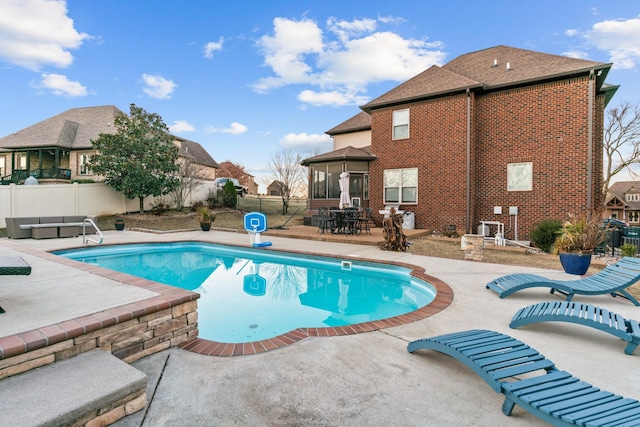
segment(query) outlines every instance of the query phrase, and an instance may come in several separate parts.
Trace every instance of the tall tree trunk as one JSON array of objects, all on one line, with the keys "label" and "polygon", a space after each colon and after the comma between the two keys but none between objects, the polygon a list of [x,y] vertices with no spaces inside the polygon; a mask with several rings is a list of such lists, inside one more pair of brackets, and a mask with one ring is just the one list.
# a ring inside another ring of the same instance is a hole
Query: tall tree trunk
[{"label": "tall tree trunk", "polygon": [[144,197],[139,197],[139,211],[140,213],[144,213]]}]

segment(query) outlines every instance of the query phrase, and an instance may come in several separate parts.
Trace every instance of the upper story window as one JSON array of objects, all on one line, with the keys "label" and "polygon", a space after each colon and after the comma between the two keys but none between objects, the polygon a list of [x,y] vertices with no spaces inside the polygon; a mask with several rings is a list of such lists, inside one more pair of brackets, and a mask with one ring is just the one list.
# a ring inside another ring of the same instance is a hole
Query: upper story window
[{"label": "upper story window", "polygon": [[532,177],[533,175],[532,162],[521,162],[519,163],[511,163],[507,164],[507,191],[532,191]]},{"label": "upper story window", "polygon": [[634,194],[626,194],[626,201],[639,201],[640,199],[640,194],[636,194],[638,193]]},{"label": "upper story window", "polygon": [[409,114],[410,109],[399,110],[393,111],[392,125],[393,127],[393,140],[401,139],[405,139],[409,138],[409,121],[410,123]]},{"label": "upper story window", "polygon": [[6,175],[5,166],[5,159],[4,157],[0,157],[0,178]]},{"label": "upper story window", "polygon": [[384,204],[393,203],[402,204],[417,203],[418,168],[408,168],[406,169],[392,169],[384,170],[383,174],[384,188]]}]

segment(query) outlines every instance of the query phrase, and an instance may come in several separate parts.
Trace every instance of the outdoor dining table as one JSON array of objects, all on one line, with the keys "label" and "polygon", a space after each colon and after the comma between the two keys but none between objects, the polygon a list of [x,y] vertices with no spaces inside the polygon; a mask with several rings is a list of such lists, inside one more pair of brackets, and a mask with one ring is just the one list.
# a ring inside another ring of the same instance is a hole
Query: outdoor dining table
[{"label": "outdoor dining table", "polygon": [[[334,234],[356,234],[357,230],[355,222],[357,222],[357,218],[359,215],[359,211],[352,209],[332,209],[328,211],[333,219],[331,233]],[[351,216],[350,213],[355,213],[355,217]]]}]

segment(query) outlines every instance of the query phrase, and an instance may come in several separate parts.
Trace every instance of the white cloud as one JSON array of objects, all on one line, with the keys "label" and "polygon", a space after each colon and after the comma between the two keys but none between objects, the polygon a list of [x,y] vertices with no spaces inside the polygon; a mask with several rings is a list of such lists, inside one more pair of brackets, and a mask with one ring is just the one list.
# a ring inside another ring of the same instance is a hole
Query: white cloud
[{"label": "white cloud", "polygon": [[173,123],[170,127],[170,132],[174,133],[191,132],[195,130],[195,127],[191,124],[186,121],[178,120],[177,120],[173,122]]},{"label": "white cloud", "polygon": [[431,42],[421,39],[406,39],[396,33],[378,30],[379,25],[399,23],[400,18],[385,17],[376,20],[367,18],[347,21],[328,18],[325,30],[321,29],[316,22],[306,18],[298,21],[281,18],[275,18],[273,34],[262,36],[257,43],[265,59],[265,65],[271,68],[274,74],[260,79],[252,86],[255,91],[262,93],[287,85],[300,84],[312,86],[315,90],[307,88],[299,92],[298,99],[311,105],[327,105],[334,100],[342,105],[357,105],[368,98],[364,95],[369,84],[386,80],[403,81],[420,73],[431,65],[444,63],[446,55],[442,50],[443,44],[439,42]]},{"label": "white cloud", "polygon": [[578,30],[574,29],[569,29],[565,31],[565,33],[566,35],[571,37],[579,34]]},{"label": "white cloud", "polygon": [[365,104],[370,99],[363,96],[359,96],[354,93],[349,93],[337,91],[332,91],[318,92],[310,90],[304,90],[298,94],[297,99],[304,103],[305,103],[315,106],[333,106],[360,105]]},{"label": "white cloud", "polygon": [[50,91],[55,95],[73,98],[73,97],[86,96],[87,94],[87,89],[78,82],[71,81],[64,75],[48,73],[41,74],[40,82],[32,84],[33,87],[42,89],[46,89]]},{"label": "white cloud", "polygon": [[6,61],[37,72],[44,65],[51,65],[57,67],[68,67],[74,60],[69,50],[78,48],[89,35],[80,33],[75,29],[73,20],[66,16],[68,12],[65,1],[38,0],[3,0],[0,15],[0,57]]},{"label": "white cloud", "polygon": [[220,37],[218,41],[219,42],[209,42],[205,45],[204,50],[204,57],[208,59],[209,59],[213,58],[213,54],[217,51],[221,51],[223,47],[224,38]]},{"label": "white cloud", "polygon": [[635,68],[640,58],[640,17],[630,19],[608,20],[602,21],[594,24],[590,30],[583,34],[584,38],[588,41],[590,45],[600,50],[607,51],[610,57],[610,61],[614,63],[614,67],[624,69],[628,69]]},{"label": "white cloud", "polygon": [[323,144],[327,143],[331,143],[331,136],[324,134],[315,134],[299,133],[297,134],[293,133],[289,133],[282,138],[280,142],[281,146],[289,147],[310,146]]},{"label": "white cloud", "polygon": [[207,132],[214,133],[218,132],[223,133],[233,134],[235,135],[242,134],[248,131],[248,127],[240,123],[236,122],[232,122],[228,128],[223,128],[221,129],[210,126],[206,128]]},{"label": "white cloud", "polygon": [[562,53],[563,56],[565,56],[577,59],[589,59],[589,56],[587,52],[577,50],[573,50],[571,51],[567,51]]},{"label": "white cloud", "polygon": [[166,79],[162,76],[156,75],[143,74],[142,78],[145,86],[143,89],[143,92],[153,98],[162,99],[169,99],[177,86],[173,81]]}]

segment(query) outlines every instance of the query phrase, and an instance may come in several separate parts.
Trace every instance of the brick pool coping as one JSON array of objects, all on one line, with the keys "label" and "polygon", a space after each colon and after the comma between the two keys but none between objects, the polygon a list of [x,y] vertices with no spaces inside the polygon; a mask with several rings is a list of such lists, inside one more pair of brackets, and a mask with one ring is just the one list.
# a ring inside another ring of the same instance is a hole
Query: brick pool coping
[{"label": "brick pool coping", "polygon": [[[446,309],[452,303],[454,294],[452,288],[443,281],[424,273],[424,269],[410,264],[397,262],[344,256],[338,257],[316,253],[307,253],[282,250],[282,252],[293,253],[358,262],[382,264],[404,267],[411,270],[411,275],[432,285],[436,291],[435,299],[425,306],[409,313],[389,318],[344,326],[311,328],[298,328],[284,334],[268,339],[257,341],[241,343],[227,343],[208,340],[199,338],[179,345],[179,347],[192,352],[205,355],[228,357],[250,355],[261,353],[285,347],[311,337],[322,337],[343,336],[376,331],[387,328],[400,326],[430,317]],[[274,251],[281,251],[278,249],[270,249]]]},{"label": "brick pool coping", "polygon": [[138,287],[157,293],[157,296],[122,305],[87,315],[0,338],[0,360],[6,359],[37,350],[80,337],[87,334],[127,322],[131,320],[176,307],[196,300],[201,296],[197,293],[167,285],[58,256],[44,251],[27,251],[22,247],[16,244],[8,244],[13,249],[28,253],[48,261],[74,268],[112,280]]},{"label": "brick pool coping", "polygon": [[[76,261],[42,251],[36,254],[30,253],[46,260],[98,275],[102,277],[155,292],[156,296],[32,330],[0,338],[0,360],[27,353],[137,318],[186,303],[197,300],[200,295],[194,292]],[[327,254],[300,252],[275,249],[269,249],[275,252],[297,253],[311,256],[398,266],[408,268],[413,276],[423,280],[432,285],[437,290],[434,300],[424,307],[409,313],[385,319],[344,326],[316,328],[298,328],[284,334],[266,340],[242,343],[225,343],[196,338],[176,345],[181,348],[199,354],[214,356],[238,356],[256,354],[285,347],[310,337],[325,337],[350,335],[399,326],[427,318],[440,312],[449,306],[453,299],[453,291],[445,282],[424,273],[424,269],[413,265],[398,262],[342,256],[338,258]],[[11,244],[14,249],[24,251],[22,247]],[[137,242],[136,244],[153,244],[158,242]],[[225,245],[247,250],[244,246]],[[193,242],[210,243],[205,241],[189,240]]]}]

